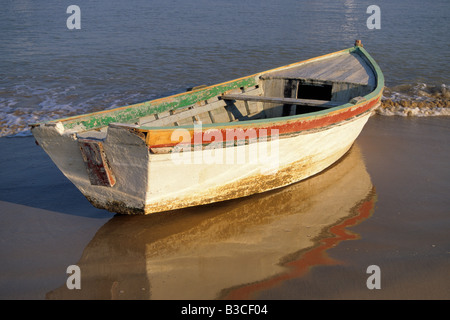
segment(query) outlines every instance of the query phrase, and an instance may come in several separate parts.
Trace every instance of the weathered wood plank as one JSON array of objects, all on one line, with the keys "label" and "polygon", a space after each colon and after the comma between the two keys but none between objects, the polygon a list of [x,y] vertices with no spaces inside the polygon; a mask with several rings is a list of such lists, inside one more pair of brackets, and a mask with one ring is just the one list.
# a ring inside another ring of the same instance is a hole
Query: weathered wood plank
[{"label": "weathered wood plank", "polygon": [[365,86],[368,84],[365,82],[359,82],[349,81],[329,80],[323,79],[309,78],[293,76],[285,77],[287,76],[274,76],[267,75],[259,77],[262,80],[298,80],[300,84],[301,83],[313,84],[322,85],[346,84],[348,84]]},{"label": "weathered wood plank", "polygon": [[370,70],[369,63],[356,53],[346,53],[330,58],[312,62],[296,66],[292,68],[264,74],[263,78],[273,78],[278,77],[289,78],[302,77],[306,78],[339,81],[354,82],[367,85],[367,84],[374,85],[373,72]]},{"label": "weathered wood plank", "polygon": [[94,185],[111,187],[115,185],[116,181],[114,174],[112,172],[104,151],[103,146],[103,142],[89,139],[79,139],[78,142],[79,146],[82,156],[89,178],[91,185]]},{"label": "weathered wood plank", "polygon": [[140,124],[146,126],[165,126],[184,119],[193,117],[205,112],[212,111],[218,108],[227,106],[224,101],[219,100],[214,102],[201,106],[196,107],[182,111],[178,113],[171,115],[167,115],[163,117],[160,116],[159,119],[153,120]]},{"label": "weathered wood plank", "polygon": [[238,100],[253,101],[273,103],[282,104],[305,105],[309,106],[313,106],[334,107],[343,104],[342,102],[337,102],[321,100],[306,99],[284,98],[275,97],[257,96],[238,94],[229,94],[227,95],[222,95],[220,99],[227,100]]}]

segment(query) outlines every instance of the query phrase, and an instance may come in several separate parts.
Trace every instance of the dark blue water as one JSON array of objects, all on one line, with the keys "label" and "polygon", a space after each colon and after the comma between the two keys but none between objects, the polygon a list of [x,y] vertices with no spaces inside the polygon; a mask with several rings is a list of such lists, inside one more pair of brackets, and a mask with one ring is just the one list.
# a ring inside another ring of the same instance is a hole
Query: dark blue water
[{"label": "dark blue water", "polygon": [[[377,61],[384,72],[387,86],[391,88],[402,88],[414,99],[415,88],[435,88],[445,92],[449,84],[450,46],[449,23],[450,2],[446,0],[374,1],[335,1],[331,0],[305,1],[292,0],[268,1],[169,0],[165,1],[124,0],[73,1],[51,0],[46,1],[16,0],[3,0],[0,15],[0,136],[25,132],[29,123],[130,104],[182,91],[191,86],[217,83],[352,46],[355,39],[362,39],[364,45]],[[69,30],[66,25],[68,5],[77,4],[81,10],[81,30]],[[366,11],[369,5],[379,5],[381,28],[369,30],[366,23],[370,15]]]}]

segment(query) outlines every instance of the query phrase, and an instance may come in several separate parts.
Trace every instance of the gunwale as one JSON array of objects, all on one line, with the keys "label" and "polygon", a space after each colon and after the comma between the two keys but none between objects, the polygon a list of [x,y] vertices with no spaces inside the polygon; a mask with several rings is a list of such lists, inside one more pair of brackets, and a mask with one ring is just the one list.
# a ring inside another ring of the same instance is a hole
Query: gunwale
[{"label": "gunwale", "polygon": [[[182,108],[193,104],[201,100],[207,100],[229,90],[258,84],[259,77],[263,74],[277,71],[347,53],[357,53],[367,61],[376,78],[376,86],[371,92],[363,97],[365,100],[354,104],[349,102],[341,105],[312,113],[288,116],[222,123],[203,124],[203,130],[234,128],[282,128],[289,125],[296,132],[326,126],[336,122],[330,123],[322,118],[333,118],[337,121],[341,121],[357,115],[374,107],[379,102],[384,85],[384,77],[379,66],[366,50],[359,45],[349,48],[261,72],[251,75],[190,91],[126,106],[65,118],[52,120],[44,123],[31,124],[32,128],[41,125],[54,125],[60,122],[67,131],[73,133],[105,127],[115,123],[122,123],[139,132],[152,137],[163,134],[168,131],[172,132],[176,129],[186,129],[190,131],[194,131],[194,125],[154,127],[131,125],[136,120],[146,115],[166,110]],[[166,146],[168,143],[152,144],[151,138],[145,140],[150,147]],[[304,123],[303,127],[298,123]],[[309,122],[309,126],[304,124]],[[313,123],[317,124],[311,127]]]}]

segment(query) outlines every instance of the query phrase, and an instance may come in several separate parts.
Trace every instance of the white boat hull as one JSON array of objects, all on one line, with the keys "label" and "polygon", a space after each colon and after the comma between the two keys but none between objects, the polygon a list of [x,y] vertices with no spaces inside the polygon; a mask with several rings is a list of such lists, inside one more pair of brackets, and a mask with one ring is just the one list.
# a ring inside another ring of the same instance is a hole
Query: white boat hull
[{"label": "white boat hull", "polygon": [[[109,128],[108,138],[102,143],[117,181],[116,185],[112,187],[99,186],[91,184],[77,141],[69,135],[59,135],[57,126],[50,127],[40,132],[36,139],[68,179],[97,207],[120,213],[133,214],[145,214],[205,204],[237,198],[267,191],[288,185],[315,175],[330,166],[345,154],[352,145],[371,114],[368,112],[355,118],[321,130],[306,132],[290,137],[233,147],[223,149],[223,157],[214,157],[217,163],[207,163],[211,158],[211,150],[201,150],[177,154],[153,154],[141,139],[132,133],[124,134],[124,130]],[[230,154],[245,155],[247,161],[240,161],[236,156],[232,162],[225,157]],[[253,163],[247,159],[256,155]]]}]

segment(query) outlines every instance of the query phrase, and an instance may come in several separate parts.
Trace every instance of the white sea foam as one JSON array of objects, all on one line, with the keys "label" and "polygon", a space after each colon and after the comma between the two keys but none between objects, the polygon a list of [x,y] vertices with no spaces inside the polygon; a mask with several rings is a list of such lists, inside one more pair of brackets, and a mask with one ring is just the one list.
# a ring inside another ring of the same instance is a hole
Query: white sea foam
[{"label": "white sea foam", "polygon": [[0,98],[0,136],[19,136],[30,135],[29,125],[35,123],[99,111],[139,102],[153,98],[136,92],[125,92],[108,94],[104,93],[99,94],[93,93],[84,99],[80,99],[81,94],[78,93],[76,86],[47,88],[39,87],[33,87],[21,84],[8,89],[4,88],[0,88],[1,95]]},{"label": "white sea foam", "polygon": [[439,86],[431,86],[424,83],[417,83],[415,84],[403,85],[385,89],[381,105],[376,111],[377,114],[388,116],[410,116],[417,117],[440,116],[450,116],[450,91],[447,85],[443,84]]},{"label": "white sea foam", "polygon": [[412,116],[419,117],[440,116],[450,116],[450,108],[441,108],[437,107],[433,108],[422,108],[416,107],[412,108],[408,107],[396,106],[395,107],[383,108],[381,107],[376,110],[376,113],[385,116]]}]

